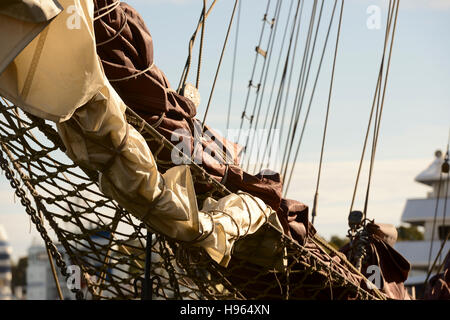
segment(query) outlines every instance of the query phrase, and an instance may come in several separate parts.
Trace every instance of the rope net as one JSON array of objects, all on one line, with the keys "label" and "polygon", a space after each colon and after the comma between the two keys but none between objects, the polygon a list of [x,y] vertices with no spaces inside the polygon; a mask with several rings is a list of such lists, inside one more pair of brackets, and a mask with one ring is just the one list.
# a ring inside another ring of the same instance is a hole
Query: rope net
[{"label": "rope net", "polygon": [[[140,297],[144,279],[147,227],[111,199],[104,196],[97,185],[98,174],[77,166],[64,153],[65,149],[52,123],[25,113],[20,108],[3,102],[0,107],[0,162],[2,170],[43,239],[63,276],[68,277],[67,264],[79,265],[85,290],[73,289],[77,298],[108,299],[136,299]],[[303,247],[267,224],[258,232],[239,241],[246,241],[246,246],[254,244],[254,251],[265,250],[275,257],[282,257],[283,265],[278,268],[264,268],[234,256],[227,268],[222,267],[212,261],[202,249],[153,233],[151,248],[152,299],[384,299],[377,289],[367,289],[364,284],[367,280],[343,257],[318,238],[311,239]],[[160,152],[170,152],[175,147],[152,127],[131,110],[127,110],[127,121],[136,128],[147,141],[162,172],[174,164],[157,159]],[[199,204],[208,196],[219,198],[229,193],[227,189],[206,173],[201,167],[190,162],[195,183],[207,185],[207,193],[197,195]],[[275,247],[265,248],[262,235],[273,234],[280,240]],[[64,261],[54,242],[61,243],[70,261]]]}]

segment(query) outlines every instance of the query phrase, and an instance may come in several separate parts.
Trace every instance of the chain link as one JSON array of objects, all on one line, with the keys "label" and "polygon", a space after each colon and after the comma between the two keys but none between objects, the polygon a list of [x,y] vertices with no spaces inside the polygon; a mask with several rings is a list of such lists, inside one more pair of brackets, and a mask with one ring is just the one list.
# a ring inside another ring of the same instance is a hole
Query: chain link
[{"label": "chain link", "polygon": [[[35,225],[37,230],[40,234],[46,246],[55,260],[56,264],[60,269],[61,274],[67,279],[68,279],[70,275],[67,271],[67,266],[60,253],[49,236],[42,220],[34,207],[33,209],[32,203],[28,197],[19,180],[15,178],[15,172],[10,167],[8,160],[5,159],[3,151],[0,149],[0,166],[4,173],[6,178],[9,180],[11,186],[15,191],[16,196],[20,198],[20,202],[25,208],[26,213],[30,216],[31,220]],[[77,299],[80,300],[84,298],[84,296],[80,289],[75,288],[70,290],[75,294]],[[2,141],[2,150],[8,149]],[[26,179],[27,176],[21,175],[22,180]]]}]

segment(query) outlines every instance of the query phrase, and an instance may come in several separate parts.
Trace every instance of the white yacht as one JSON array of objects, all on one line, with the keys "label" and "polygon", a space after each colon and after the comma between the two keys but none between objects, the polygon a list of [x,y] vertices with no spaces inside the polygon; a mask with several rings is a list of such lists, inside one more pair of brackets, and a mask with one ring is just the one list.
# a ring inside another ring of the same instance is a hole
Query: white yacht
[{"label": "white yacht", "polygon": [[11,284],[12,275],[11,272],[11,256],[12,250],[9,244],[6,232],[3,226],[0,224],[0,300],[8,300],[12,299]]},{"label": "white yacht", "polygon": [[[441,246],[446,238],[450,230],[450,178],[448,173],[442,173],[441,169],[445,159],[442,151],[435,151],[435,159],[430,165],[415,178],[415,181],[423,184],[431,188],[426,197],[418,199],[408,199],[401,218],[402,222],[415,226],[421,226],[424,230],[424,239],[420,241],[403,241],[397,242],[395,248],[410,262],[412,267],[409,278],[404,285],[411,288],[416,291],[417,297],[421,297],[423,290],[423,285],[426,279],[429,265],[432,265],[441,248]],[[438,259],[432,275],[436,272],[437,268],[441,265],[450,249],[450,241],[447,241],[444,246]]]}]

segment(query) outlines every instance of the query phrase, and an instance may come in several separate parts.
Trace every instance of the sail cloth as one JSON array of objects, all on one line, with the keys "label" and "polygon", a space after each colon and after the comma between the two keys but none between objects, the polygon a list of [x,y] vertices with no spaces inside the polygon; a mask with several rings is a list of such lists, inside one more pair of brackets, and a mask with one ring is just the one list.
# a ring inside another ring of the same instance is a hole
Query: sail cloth
[{"label": "sail cloth", "polygon": [[62,8],[56,0],[44,2],[33,0],[5,0],[0,3],[0,36],[4,40],[0,47],[0,74],[31,41],[49,24],[51,20],[61,12]]},{"label": "sail cloth", "polygon": [[[190,150],[187,155],[192,156],[206,171],[233,192],[240,190],[247,192],[261,199],[275,210],[282,222],[285,233],[292,236],[296,240],[304,241],[309,222],[304,219],[308,211],[308,206],[293,200],[283,200],[284,206],[282,206],[282,183],[280,174],[266,171],[256,175],[251,175],[238,166],[240,147],[222,137],[206,126],[207,139],[203,139],[201,125],[196,118],[196,109],[192,102],[172,89],[167,78],[155,63],[152,37],[141,15],[133,7],[123,2],[111,8],[115,0],[93,0],[97,11],[109,6],[108,14],[95,21],[94,26],[97,44],[97,51],[106,74],[112,85],[127,105],[149,123],[154,124],[157,130],[181,149]],[[170,153],[161,152],[158,157],[165,161],[173,161]],[[198,193],[207,192],[204,185],[194,185]],[[193,146],[197,141],[202,146],[198,149]],[[225,159],[220,154],[229,154]]]},{"label": "sail cloth", "polygon": [[[152,38],[140,14],[129,5],[117,2],[118,6],[111,8],[109,13],[94,22],[97,45],[97,51],[106,74],[112,85],[127,105],[151,125],[158,123],[157,130],[189,155],[194,155],[194,162],[201,164],[214,177],[219,180],[223,178],[227,169],[226,164],[235,165],[239,163],[239,155],[241,147],[225,139],[206,126],[206,130],[209,134],[207,140],[203,133],[201,123],[195,119],[196,109],[192,101],[176,92],[172,89],[168,80],[164,74],[155,64]],[[94,2],[96,10],[103,14],[101,8],[108,7],[117,1],[111,1],[99,0]],[[159,156],[163,160],[172,161],[171,154],[162,152]],[[194,149],[202,151],[194,153]],[[208,148],[210,152],[202,152]],[[196,141],[194,135],[199,137]],[[198,190],[202,192],[207,190]]]},{"label": "sail cloth", "polygon": [[[57,122],[58,131],[67,149],[67,154],[75,163],[100,171],[100,186],[103,192],[114,199],[138,218],[147,223],[156,231],[177,240],[190,242],[204,248],[214,260],[224,266],[228,264],[234,242],[244,235],[253,233],[269,220],[281,229],[275,212],[261,200],[248,194],[233,194],[218,200],[206,199],[203,210],[197,208],[196,197],[189,167],[184,165],[172,168],[162,175],[158,172],[155,160],[143,137],[125,121],[126,105],[112,87],[104,74],[96,53],[93,32],[93,21],[94,7],[91,1],[61,0],[64,11],[32,42],[14,60],[0,77],[0,92],[17,105],[43,118]],[[71,29],[64,26],[69,9],[76,8],[80,21],[79,29]],[[22,95],[24,84],[30,73],[32,60],[36,63],[28,93]],[[61,39],[72,39],[68,43]]]},{"label": "sail cloth", "polygon": [[[404,285],[409,273],[411,267],[409,262],[397,251],[393,247],[397,240],[397,232],[394,226],[385,224],[371,222],[366,225],[369,242],[367,250],[367,255],[360,270],[364,274],[372,275],[375,271],[372,269],[368,269],[368,267],[378,266],[379,273],[374,275],[380,277],[380,291],[384,293],[387,297],[392,299],[407,300],[411,299]],[[347,255],[350,249],[349,243],[339,250]]]},{"label": "sail cloth", "polygon": [[[226,266],[231,256],[231,249],[235,241],[241,236],[255,232],[261,226],[270,220],[273,224],[277,225],[276,213],[261,200],[246,194],[232,194],[216,201],[208,197],[200,211],[197,207],[196,196],[189,167],[185,165],[172,167],[162,175],[158,172],[154,158],[141,135],[127,123],[124,115],[125,105],[105,78],[105,86],[96,97],[84,106],[78,109],[69,120],[58,124],[58,129],[67,149],[67,154],[76,162],[102,172],[100,179],[102,191],[113,198],[139,218],[149,224],[153,229],[174,239],[189,242],[203,247],[216,262]],[[115,150],[120,150],[120,155],[113,160]]]},{"label": "sail cloth", "polygon": [[444,263],[444,267],[442,272],[433,276],[427,284],[424,297],[425,300],[450,300],[450,253],[447,253]]},{"label": "sail cloth", "polygon": [[[22,51],[0,76],[0,94],[34,115],[57,122],[67,120],[77,108],[87,103],[104,85],[101,68],[98,62],[95,48],[92,44],[95,39],[92,22],[82,16],[87,12],[93,12],[93,5],[92,1],[72,0],[70,1],[58,1],[65,9]],[[8,42],[10,28],[0,30],[3,43]],[[0,19],[4,21],[10,17],[1,14]]]},{"label": "sail cloth", "polygon": [[35,23],[46,22],[50,21],[61,12],[63,8],[57,0],[49,0],[45,1],[39,0],[3,0],[0,3],[0,14],[9,16],[18,20],[22,21],[26,21]]}]

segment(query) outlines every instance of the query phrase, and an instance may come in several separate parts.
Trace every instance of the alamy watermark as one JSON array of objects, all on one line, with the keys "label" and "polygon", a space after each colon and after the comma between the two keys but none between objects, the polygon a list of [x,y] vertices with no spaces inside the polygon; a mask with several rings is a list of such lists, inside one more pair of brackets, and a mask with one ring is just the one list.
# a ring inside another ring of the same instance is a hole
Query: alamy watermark
[{"label": "alamy watermark", "polygon": [[[177,147],[171,150],[171,161],[176,165],[187,164],[193,162],[199,165],[210,163],[212,159],[221,164],[232,164],[237,165],[238,159],[245,159],[245,163],[250,165],[260,165],[265,168],[274,168],[278,167],[280,158],[279,147],[279,129],[274,129],[270,130],[264,129],[248,130],[228,129],[225,134],[218,130],[203,130],[202,125],[195,123],[192,134],[190,130],[184,129],[178,129],[173,131],[170,141]],[[239,140],[245,146],[244,148],[236,143],[230,142]]]},{"label": "alamy watermark", "polygon": [[68,7],[67,6],[66,12],[69,16],[66,21],[66,25],[68,29],[72,30],[77,29],[81,29],[81,20],[82,10],[76,5],[72,5]]},{"label": "alamy watermark", "polygon": [[379,266],[377,265],[369,265],[366,270],[367,279],[366,284],[369,289],[373,289],[378,288],[376,289],[381,289],[382,284],[381,271]]},{"label": "alamy watermark", "polygon": [[81,270],[79,266],[77,265],[71,265],[67,267],[67,272],[69,275],[66,282],[67,288],[70,290],[80,290],[81,288]]},{"label": "alamy watermark", "polygon": [[379,30],[381,27],[381,9],[379,6],[375,5],[371,5],[367,8],[366,13],[369,15],[366,21],[366,25],[369,30]]}]

